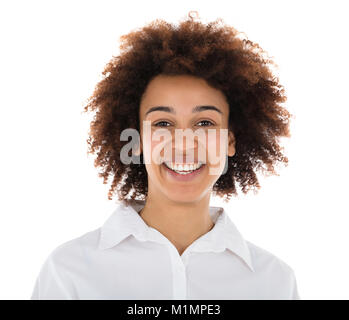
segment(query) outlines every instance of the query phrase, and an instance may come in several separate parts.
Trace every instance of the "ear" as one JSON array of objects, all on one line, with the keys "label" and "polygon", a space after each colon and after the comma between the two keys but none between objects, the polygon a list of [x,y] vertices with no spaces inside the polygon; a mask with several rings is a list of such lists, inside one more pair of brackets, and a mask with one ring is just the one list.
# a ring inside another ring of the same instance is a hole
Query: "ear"
[{"label": "ear", "polygon": [[228,137],[229,144],[228,145],[228,156],[232,157],[233,155],[234,157],[235,151],[235,144],[236,142],[235,137],[232,131],[229,130]]}]

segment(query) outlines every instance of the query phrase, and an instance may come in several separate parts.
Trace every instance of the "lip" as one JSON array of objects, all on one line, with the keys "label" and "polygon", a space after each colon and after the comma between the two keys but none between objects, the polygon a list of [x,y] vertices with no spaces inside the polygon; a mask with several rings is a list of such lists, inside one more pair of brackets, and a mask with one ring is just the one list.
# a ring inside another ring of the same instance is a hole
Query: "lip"
[{"label": "lip", "polygon": [[172,178],[178,181],[183,181],[185,182],[194,180],[194,179],[202,173],[206,166],[206,164],[203,164],[199,169],[192,172],[188,174],[183,175],[175,172],[170,169],[163,163],[161,165],[164,169],[169,175]]}]

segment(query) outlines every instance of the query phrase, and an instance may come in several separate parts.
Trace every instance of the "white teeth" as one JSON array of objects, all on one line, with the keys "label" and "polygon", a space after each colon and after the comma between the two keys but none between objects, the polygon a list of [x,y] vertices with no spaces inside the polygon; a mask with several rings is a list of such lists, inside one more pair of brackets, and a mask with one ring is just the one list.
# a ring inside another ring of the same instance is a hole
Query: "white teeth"
[{"label": "white teeth", "polygon": [[199,162],[199,163],[181,164],[177,164],[166,162],[165,163],[169,168],[178,173],[182,174],[186,174],[196,170],[200,168],[203,164],[204,163]]}]

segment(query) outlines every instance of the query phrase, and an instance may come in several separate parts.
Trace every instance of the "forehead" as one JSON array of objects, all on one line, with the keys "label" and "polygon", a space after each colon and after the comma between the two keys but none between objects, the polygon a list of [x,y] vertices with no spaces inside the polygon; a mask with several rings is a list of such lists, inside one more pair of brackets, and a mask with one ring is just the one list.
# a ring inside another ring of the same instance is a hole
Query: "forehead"
[{"label": "forehead", "polygon": [[212,87],[203,79],[188,75],[169,76],[163,75],[158,75],[150,81],[144,93],[141,101],[140,112],[144,114],[150,107],[157,105],[170,105],[176,108],[191,108],[197,105],[208,104],[217,106],[225,113],[228,109],[228,105],[224,94],[219,90]]}]

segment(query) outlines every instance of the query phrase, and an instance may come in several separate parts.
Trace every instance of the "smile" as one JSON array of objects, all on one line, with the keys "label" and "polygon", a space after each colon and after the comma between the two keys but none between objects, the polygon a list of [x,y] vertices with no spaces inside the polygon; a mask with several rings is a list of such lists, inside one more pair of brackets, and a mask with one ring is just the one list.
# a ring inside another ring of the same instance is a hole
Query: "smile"
[{"label": "smile", "polygon": [[[171,165],[172,167],[173,168],[169,167],[169,164],[164,162],[161,166],[163,167],[168,174],[170,178],[172,178],[178,181],[190,181],[194,179],[201,174],[206,166],[206,164],[202,163],[191,166],[179,166],[181,165],[175,166]],[[182,169],[180,170],[176,170],[175,168]]]},{"label": "smile", "polygon": [[165,166],[172,171],[177,173],[179,174],[186,175],[196,171],[200,169],[204,164],[200,162],[199,163],[183,164],[176,164],[164,162]]}]

